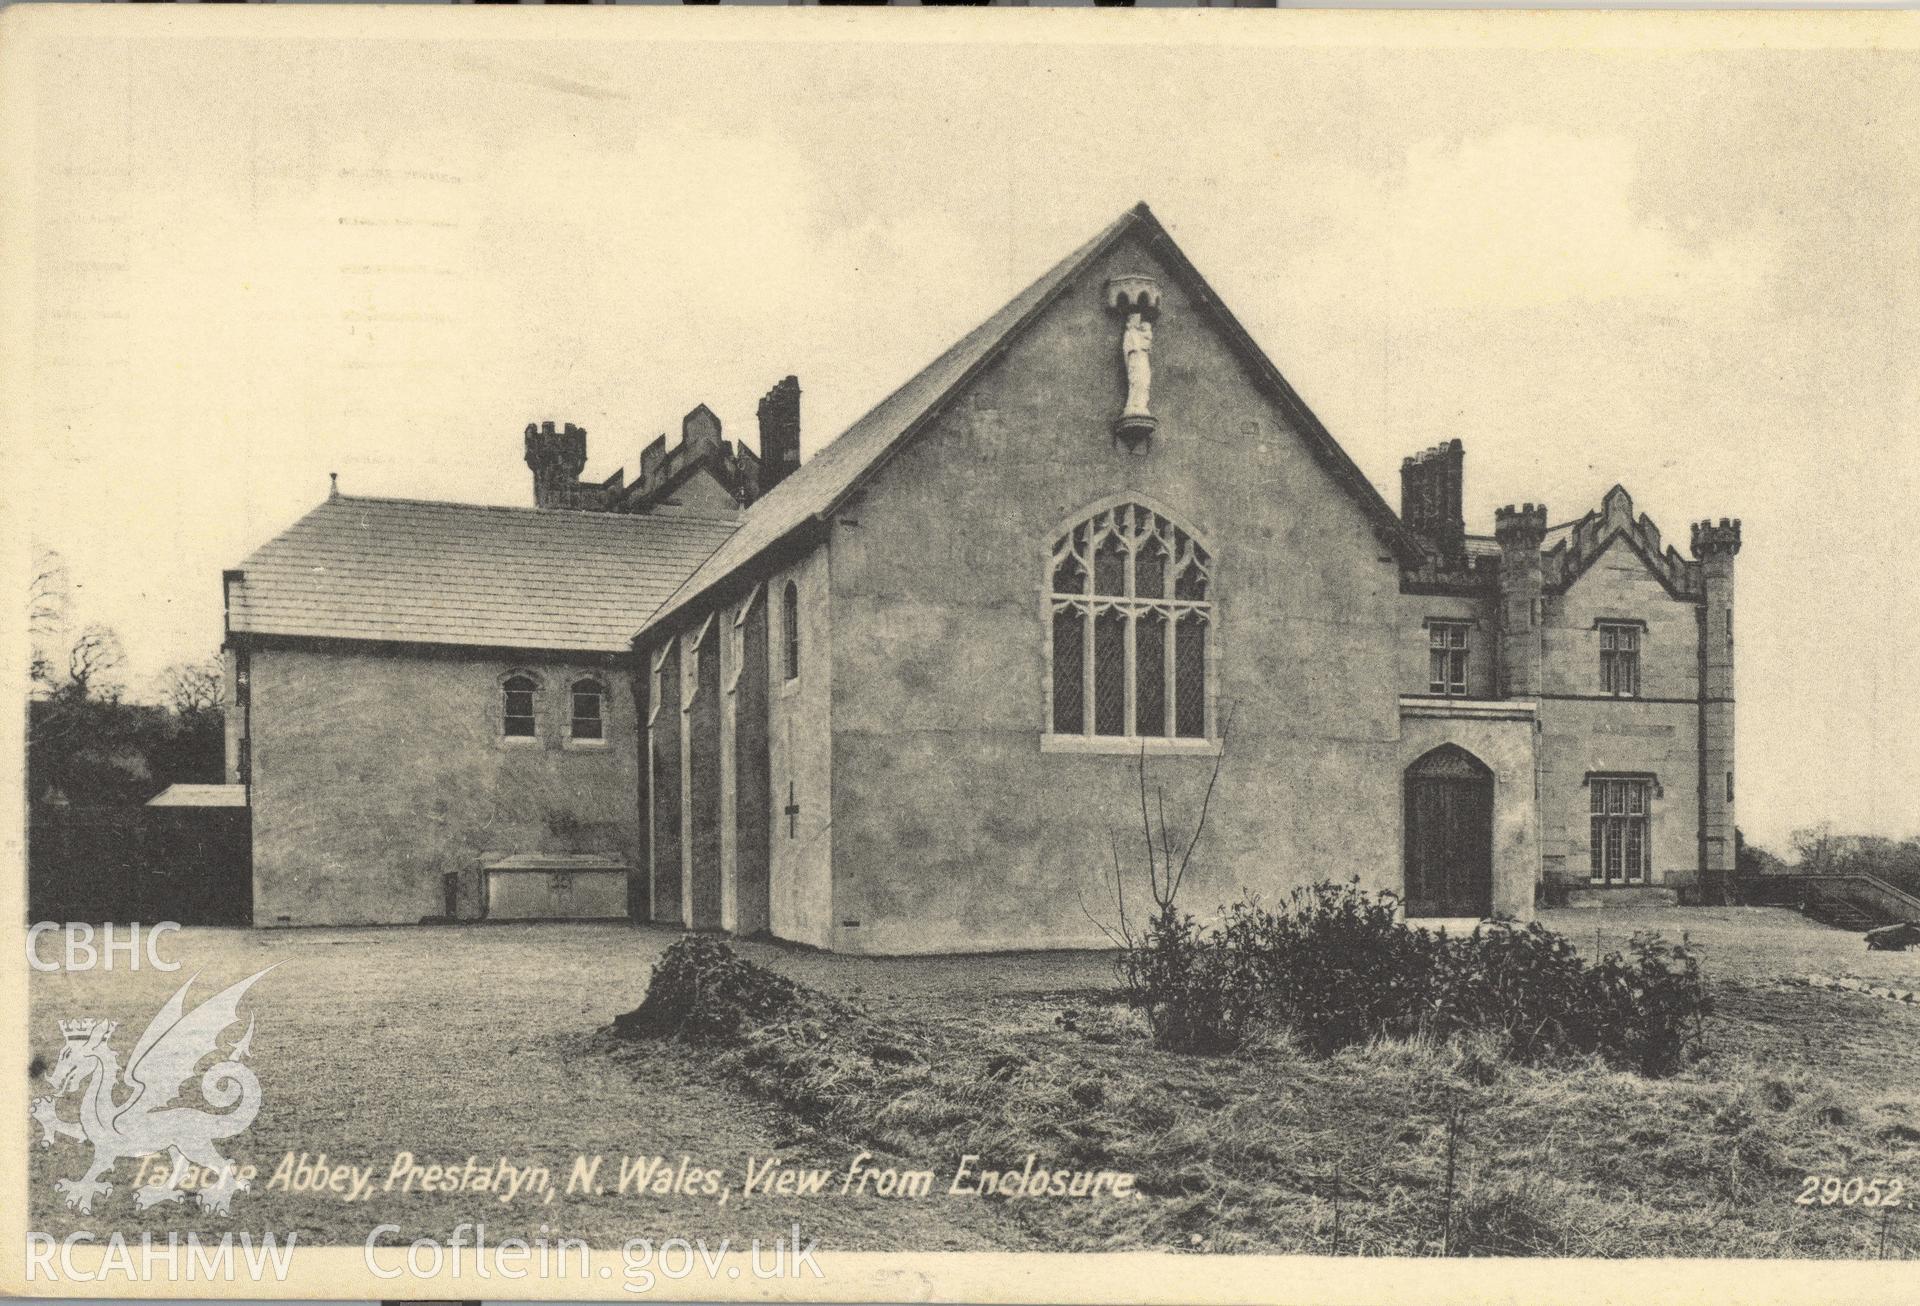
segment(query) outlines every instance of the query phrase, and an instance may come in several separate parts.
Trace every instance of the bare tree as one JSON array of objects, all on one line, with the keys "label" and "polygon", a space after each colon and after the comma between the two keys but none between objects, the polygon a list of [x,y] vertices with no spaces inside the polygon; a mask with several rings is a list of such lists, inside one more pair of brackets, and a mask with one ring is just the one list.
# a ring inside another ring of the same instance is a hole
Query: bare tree
[{"label": "bare tree", "polygon": [[63,558],[56,551],[38,547],[34,550],[28,617],[31,658],[30,676],[35,694],[44,695],[54,692],[59,687],[58,650],[70,619],[71,587]]},{"label": "bare tree", "polygon": [[66,649],[61,667],[50,650],[35,653],[33,702],[29,716],[29,744],[34,747],[53,745],[98,719],[92,709],[101,704],[118,704],[123,686],[119,678],[125,655],[117,635],[110,627],[89,624]]},{"label": "bare tree", "polygon": [[164,697],[177,715],[184,716],[219,709],[224,702],[224,672],[220,658],[212,657],[193,662],[173,664],[165,671],[162,678]]},{"label": "bare tree", "polygon": [[[1150,803],[1146,747],[1143,743],[1136,765],[1142,835],[1146,857],[1144,892],[1149,906],[1147,929],[1150,933],[1153,922],[1176,913],[1179,895],[1189,864],[1202,836],[1225,753],[1229,721],[1221,723],[1219,746],[1191,834],[1181,838],[1173,833],[1167,822],[1164,785],[1153,785]],[[1118,834],[1111,838],[1112,873],[1104,885],[1114,917],[1110,923],[1097,917],[1081,896],[1082,913],[1122,952],[1122,968],[1147,945],[1147,933],[1136,927],[1130,915],[1127,894],[1127,877]]]},{"label": "bare tree", "polygon": [[1790,839],[1796,858],[1798,871],[1814,874],[1829,873],[1835,869],[1838,856],[1838,842],[1829,823],[1821,823],[1793,831]]},{"label": "bare tree", "polygon": [[117,634],[109,627],[91,623],[81,631],[70,647],[67,662],[68,688],[81,696],[116,699],[122,688],[119,677],[125,662],[124,651]]}]

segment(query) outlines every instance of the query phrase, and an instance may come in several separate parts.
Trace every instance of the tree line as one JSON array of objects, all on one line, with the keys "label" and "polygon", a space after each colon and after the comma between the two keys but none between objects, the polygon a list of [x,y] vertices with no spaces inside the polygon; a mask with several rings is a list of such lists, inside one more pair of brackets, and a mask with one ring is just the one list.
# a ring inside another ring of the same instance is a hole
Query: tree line
[{"label": "tree line", "polygon": [[117,633],[103,624],[74,624],[70,584],[63,561],[49,549],[36,552],[29,601],[31,649],[27,743],[27,783],[31,802],[121,806],[140,805],[173,783],[221,783],[225,777],[222,663],[217,655],[170,666],[161,678],[159,703],[130,702],[125,683],[125,650]]},{"label": "tree line", "polygon": [[1791,869],[1807,874],[1870,874],[1912,893],[1920,893],[1920,837],[1897,839],[1879,836],[1837,833],[1830,823],[1820,823],[1793,831],[1791,845],[1795,860]]}]

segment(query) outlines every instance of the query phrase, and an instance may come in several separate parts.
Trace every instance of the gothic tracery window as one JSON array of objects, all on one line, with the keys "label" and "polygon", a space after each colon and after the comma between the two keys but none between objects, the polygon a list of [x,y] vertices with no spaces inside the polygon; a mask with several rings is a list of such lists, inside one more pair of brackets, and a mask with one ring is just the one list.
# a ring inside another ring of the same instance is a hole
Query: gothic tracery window
[{"label": "gothic tracery window", "polygon": [[1153,509],[1126,502],[1093,514],[1053,542],[1049,592],[1051,631],[1051,733],[1055,736],[1200,740],[1208,738],[1208,644],[1213,626],[1212,557],[1187,531]]}]

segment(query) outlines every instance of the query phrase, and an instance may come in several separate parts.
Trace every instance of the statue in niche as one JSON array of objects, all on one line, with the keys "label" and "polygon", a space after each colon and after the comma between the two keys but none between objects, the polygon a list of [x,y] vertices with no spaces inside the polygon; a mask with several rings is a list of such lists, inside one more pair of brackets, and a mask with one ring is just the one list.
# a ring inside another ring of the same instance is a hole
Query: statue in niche
[{"label": "statue in niche", "polygon": [[1127,382],[1127,396],[1122,418],[1149,417],[1149,393],[1151,378],[1150,356],[1153,334],[1152,324],[1138,311],[1128,314],[1123,331],[1121,344]]}]

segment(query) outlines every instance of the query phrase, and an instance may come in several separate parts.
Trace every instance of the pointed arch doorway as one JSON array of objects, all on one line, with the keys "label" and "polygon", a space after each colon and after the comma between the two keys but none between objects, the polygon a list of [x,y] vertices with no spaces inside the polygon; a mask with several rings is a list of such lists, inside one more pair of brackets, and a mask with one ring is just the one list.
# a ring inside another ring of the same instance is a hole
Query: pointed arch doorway
[{"label": "pointed arch doorway", "polygon": [[1430,751],[1409,765],[1404,776],[1404,861],[1406,910],[1409,917],[1486,917],[1492,911],[1492,834],[1493,778],[1491,770],[1465,749],[1448,743]]}]

